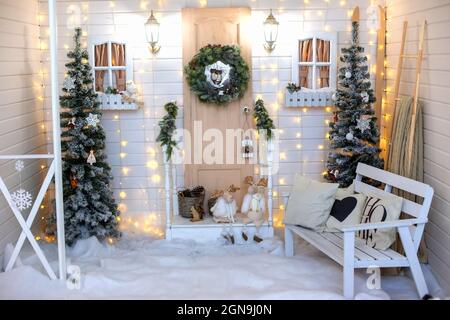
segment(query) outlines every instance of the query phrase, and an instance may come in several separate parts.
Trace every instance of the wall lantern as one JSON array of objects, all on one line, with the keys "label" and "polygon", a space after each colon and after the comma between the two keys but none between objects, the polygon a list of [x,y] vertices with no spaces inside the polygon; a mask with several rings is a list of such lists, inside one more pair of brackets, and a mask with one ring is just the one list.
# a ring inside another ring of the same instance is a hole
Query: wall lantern
[{"label": "wall lantern", "polygon": [[265,42],[264,46],[265,48],[268,52],[272,52],[275,48],[275,43],[277,39],[278,33],[278,27],[279,23],[275,18],[272,13],[272,9],[271,8],[270,13],[264,22],[264,30]]},{"label": "wall lantern", "polygon": [[145,24],[145,29],[147,40],[149,44],[149,50],[154,54],[158,53],[160,49],[160,45],[158,45],[159,39],[159,30],[160,24],[155,17],[152,10],[150,16]]}]

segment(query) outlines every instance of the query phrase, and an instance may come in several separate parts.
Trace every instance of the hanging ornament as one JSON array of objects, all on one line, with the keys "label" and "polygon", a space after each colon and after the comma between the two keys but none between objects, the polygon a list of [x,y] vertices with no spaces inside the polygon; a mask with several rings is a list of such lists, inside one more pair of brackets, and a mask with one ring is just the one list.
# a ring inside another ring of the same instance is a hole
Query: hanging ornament
[{"label": "hanging ornament", "polygon": [[327,175],[329,179],[333,182],[336,182],[336,176],[334,175],[334,171],[330,169],[330,170],[327,171]]},{"label": "hanging ornament", "polygon": [[366,130],[370,129],[370,120],[368,119],[364,119],[360,118],[362,119],[357,119],[357,124],[356,128],[358,128],[363,134]]},{"label": "hanging ornament", "polygon": [[247,135],[242,142],[242,154],[243,158],[252,158],[253,156],[253,142]]},{"label": "hanging ornament", "polygon": [[20,188],[10,195],[14,204],[19,211],[22,211],[31,207],[32,203],[32,195],[27,191],[21,188]]},{"label": "hanging ornament", "polygon": [[348,80],[349,79],[352,77],[352,73],[349,71],[348,70],[345,74],[345,76]]},{"label": "hanging ornament", "polygon": [[336,101],[337,100],[336,93],[333,93],[332,96],[332,101]]},{"label": "hanging ornament", "polygon": [[76,118],[74,116],[73,118],[69,120],[68,125],[67,125],[70,130],[73,130],[75,127]]},{"label": "hanging ornament", "polygon": [[71,174],[70,179],[70,181],[72,189],[76,189],[78,184],[78,182],[75,176]]},{"label": "hanging ornament", "polygon": [[[243,159],[244,158],[253,158],[253,152],[254,148],[253,147],[253,143],[252,138],[251,140],[249,136],[245,136],[241,143],[242,151],[241,151]],[[242,110],[245,116],[245,120],[243,128],[243,132],[244,132],[249,128],[249,124],[248,115],[250,113],[250,109],[248,106],[244,106]]]},{"label": "hanging ornament", "polygon": [[95,162],[96,164],[96,159],[94,154],[94,150],[90,150],[90,153],[87,159],[87,163],[90,163],[88,164],[93,165]]},{"label": "hanging ornament", "polygon": [[353,133],[351,132],[350,132],[346,134],[346,138],[348,141],[352,141],[354,137]]},{"label": "hanging ornament", "polygon": [[339,174],[339,170],[335,170],[334,173],[333,172],[335,178],[337,179]]},{"label": "hanging ornament", "polygon": [[97,124],[101,121],[98,119],[98,115],[96,114],[89,113],[89,115],[86,119],[86,121],[89,127],[90,126],[97,127]]},{"label": "hanging ornament", "polygon": [[21,172],[24,168],[24,162],[21,160],[17,160],[15,163],[15,169],[17,172]]},{"label": "hanging ornament", "polygon": [[361,93],[361,97],[364,103],[368,103],[369,101],[369,95],[368,93],[364,91],[364,92]]},{"label": "hanging ornament", "polygon": [[73,90],[75,87],[75,80],[69,76],[67,77],[66,77],[63,84],[63,88],[67,90],[68,91]]},{"label": "hanging ornament", "polygon": [[337,123],[338,121],[338,116],[337,112],[335,112],[333,118],[334,123]]}]

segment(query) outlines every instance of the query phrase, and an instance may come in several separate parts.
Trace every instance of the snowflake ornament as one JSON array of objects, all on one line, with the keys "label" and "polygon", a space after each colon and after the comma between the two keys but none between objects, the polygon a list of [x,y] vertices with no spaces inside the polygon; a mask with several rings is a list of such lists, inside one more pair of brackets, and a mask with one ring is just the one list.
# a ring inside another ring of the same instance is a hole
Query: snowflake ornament
[{"label": "snowflake ornament", "polygon": [[11,195],[12,200],[16,207],[19,211],[22,211],[31,207],[32,203],[32,198],[31,194],[27,191],[21,188],[19,189],[13,193]]},{"label": "snowflake ornament", "polygon": [[66,77],[63,84],[63,88],[67,90],[68,91],[69,91],[75,88],[75,83],[74,79],[70,77]]},{"label": "snowflake ornament", "polygon": [[370,120],[368,119],[357,119],[357,124],[356,128],[358,128],[363,134],[365,131],[370,129]]},{"label": "snowflake ornament", "polygon": [[361,93],[361,96],[364,103],[368,103],[369,101],[369,95],[368,93],[364,91],[364,92]]},{"label": "snowflake ornament", "polygon": [[97,124],[101,121],[98,119],[98,115],[96,113],[95,115],[91,113],[89,113],[89,115],[86,119],[87,124],[90,126],[97,127]]},{"label": "snowflake ornament", "polygon": [[24,168],[24,162],[21,160],[17,160],[15,163],[15,169],[17,172],[21,172]]}]

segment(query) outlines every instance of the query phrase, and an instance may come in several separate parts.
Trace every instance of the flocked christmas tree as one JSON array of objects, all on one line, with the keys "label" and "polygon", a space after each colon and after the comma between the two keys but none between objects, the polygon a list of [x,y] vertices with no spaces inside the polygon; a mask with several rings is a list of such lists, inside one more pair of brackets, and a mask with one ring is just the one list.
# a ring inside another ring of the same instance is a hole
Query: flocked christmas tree
[{"label": "flocked christmas tree", "polygon": [[329,133],[330,142],[330,151],[325,179],[339,183],[341,187],[349,186],[356,175],[356,165],[360,162],[379,168],[383,168],[383,160],[378,156],[381,150],[378,146],[380,136],[372,106],[375,101],[374,91],[371,87],[370,76],[367,62],[367,58],[364,54],[364,48],[359,45],[359,25],[356,21],[352,23],[352,43],[350,47],[342,49],[341,61],[343,65],[339,70],[338,80],[339,85],[335,95],[335,102],[336,110],[334,114],[334,119],[330,124],[331,129]]},{"label": "flocked christmas tree", "polygon": [[63,87],[63,95],[59,98],[62,110],[61,114],[63,165],[63,179],[65,226],[66,243],[73,244],[76,240],[96,236],[98,240],[120,238],[117,218],[120,214],[110,186],[111,174],[111,169],[106,160],[105,149],[105,132],[99,122],[101,114],[93,86],[93,79],[87,51],[81,47],[80,39],[81,35],[81,29],[76,29],[74,38],[75,48],[67,54],[70,62],[66,64],[67,72]]}]

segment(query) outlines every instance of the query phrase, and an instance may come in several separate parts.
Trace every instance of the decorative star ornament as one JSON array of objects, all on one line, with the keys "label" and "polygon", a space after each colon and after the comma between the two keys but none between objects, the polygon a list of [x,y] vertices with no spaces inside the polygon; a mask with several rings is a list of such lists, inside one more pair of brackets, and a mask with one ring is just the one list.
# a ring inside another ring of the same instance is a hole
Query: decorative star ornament
[{"label": "decorative star ornament", "polygon": [[90,126],[97,127],[97,124],[101,121],[98,119],[98,115],[96,113],[95,115],[91,113],[89,113],[89,115],[86,119],[87,124]]},{"label": "decorative star ornament", "polygon": [[368,119],[357,119],[357,124],[356,128],[358,128],[363,134],[365,131],[370,129],[370,120]]},{"label": "decorative star ornament", "polygon": [[63,84],[63,88],[69,91],[70,90],[74,89],[75,87],[75,83],[74,79],[69,76],[67,77],[66,77]]}]

